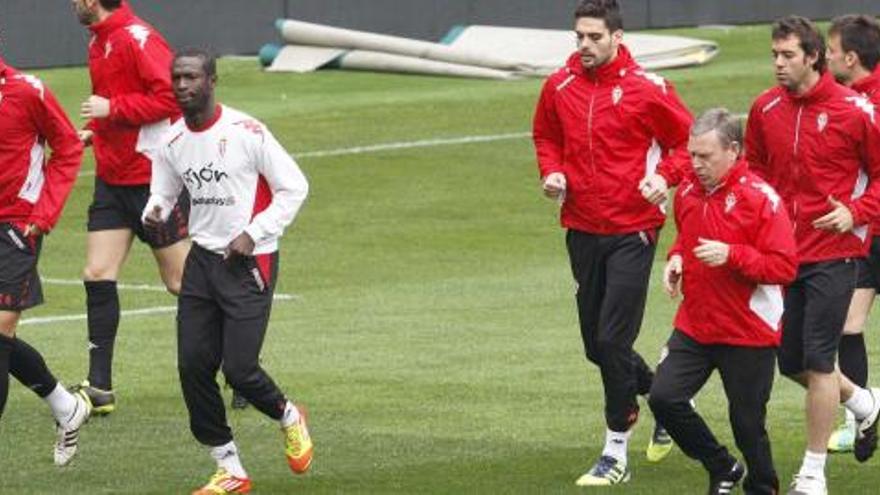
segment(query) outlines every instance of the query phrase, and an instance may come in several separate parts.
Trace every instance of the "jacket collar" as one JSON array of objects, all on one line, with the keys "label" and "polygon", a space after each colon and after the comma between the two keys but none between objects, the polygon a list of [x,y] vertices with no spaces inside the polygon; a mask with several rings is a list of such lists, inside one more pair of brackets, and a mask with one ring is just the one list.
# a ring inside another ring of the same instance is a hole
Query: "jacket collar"
[{"label": "jacket collar", "polygon": [[795,101],[808,104],[824,100],[832,96],[836,87],[838,84],[829,71],[825,71],[820,77],[820,78],[816,85],[803,95],[798,95],[788,91],[787,94]]},{"label": "jacket collar", "polygon": [[854,91],[871,96],[880,91],[880,70],[876,70],[866,77],[854,82],[851,87]]},{"label": "jacket collar", "polygon": [[103,21],[88,27],[98,37],[106,36],[116,30],[129,24],[134,19],[134,14],[128,5],[127,1],[123,1],[120,7],[113,11],[110,16]]},{"label": "jacket collar", "polygon": [[734,185],[739,182],[742,177],[745,176],[749,169],[747,162],[744,158],[740,158],[728,171],[715,187],[710,190],[706,189],[695,176],[696,185],[707,195],[712,195],[724,192]]},{"label": "jacket collar", "polygon": [[630,70],[636,70],[640,68],[633,58],[629,50],[624,44],[619,44],[618,53],[616,58],[610,62],[603,65],[594,70],[586,70],[582,65],[579,52],[574,52],[569,58],[566,65],[571,73],[585,77],[592,81],[600,82],[613,81],[622,77]]}]

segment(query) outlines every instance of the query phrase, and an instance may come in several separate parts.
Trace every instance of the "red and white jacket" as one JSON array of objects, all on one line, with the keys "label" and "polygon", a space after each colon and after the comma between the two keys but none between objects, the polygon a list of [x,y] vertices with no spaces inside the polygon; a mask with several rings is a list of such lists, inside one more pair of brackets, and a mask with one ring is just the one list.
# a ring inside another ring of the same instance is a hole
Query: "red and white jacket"
[{"label": "red and white jacket", "polygon": [[544,84],[534,117],[533,136],[541,177],[560,171],[567,178],[567,190],[561,213],[561,222],[564,227],[601,235],[623,234],[657,228],[662,225],[665,217],[664,208],[648,203],[637,188],[641,179],[656,172],[662,175],[671,188],[681,180],[683,164],[688,160],[686,148],[692,117],[670,83],[658,75],[646,72],[636,64],[625,46],[620,46],[617,58],[592,72],[584,69],[578,53],[572,55],[565,66],[550,76]]},{"label": "red and white jacket", "polygon": [[[10,222],[22,228],[31,223],[48,233],[56,224],[79,171],[83,150],[75,129],[54,96],[41,80],[33,76],[19,73],[0,59],[0,222]],[[52,150],[51,158],[46,159],[46,145]]]},{"label": "red and white jacket", "polygon": [[[852,89],[866,98],[875,106],[875,112],[880,106],[880,64],[877,69],[869,76],[853,83],[850,89]],[[872,236],[876,236],[880,235],[880,215],[871,222],[871,228]]]},{"label": "red and white jacket", "polygon": [[167,43],[154,28],[135,16],[125,2],[104,21],[89,27],[94,34],[89,43],[89,66],[94,95],[110,99],[110,114],[107,118],[91,120],[86,127],[94,131],[93,146],[96,159],[97,176],[111,185],[142,185],[150,183],[151,169],[150,153],[160,145],[162,136],[167,130],[171,119],[176,119],[180,113],[173,95],[170,79],[170,70],[173,54]]},{"label": "red and white jacket", "polygon": [[[798,96],[779,86],[767,91],[756,100],[750,112],[746,136],[746,151],[751,170],[763,178],[778,191],[787,205],[795,227],[800,264],[864,256],[867,250],[868,224],[880,214],[880,131],[873,105],[854,91],[835,82],[830,73],[824,73],[816,86],[804,95]],[[847,205],[852,213],[856,227],[851,232],[839,234],[814,228],[811,222],[832,211],[829,196]]]},{"label": "red and white jacket", "polygon": [[[684,179],[676,192],[674,210],[678,235],[669,254],[682,256],[683,262],[682,290],[684,297],[675,318],[675,327],[703,345],[730,345],[752,347],[772,347],[780,344],[783,309],[783,286],[795,280],[797,269],[797,250],[791,223],[781,198],[766,182],[749,172],[747,163],[741,160],[730,171],[720,184],[708,192],[694,176]],[[724,242],[730,246],[728,262],[720,267],[709,267],[697,259],[693,251],[699,244],[699,238]]]}]

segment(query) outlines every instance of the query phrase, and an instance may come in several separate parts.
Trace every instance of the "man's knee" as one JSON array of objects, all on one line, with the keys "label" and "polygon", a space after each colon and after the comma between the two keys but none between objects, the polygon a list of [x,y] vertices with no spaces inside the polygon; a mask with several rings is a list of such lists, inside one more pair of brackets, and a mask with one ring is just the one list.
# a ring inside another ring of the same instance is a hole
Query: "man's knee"
[{"label": "man's knee", "polygon": [[258,372],[258,367],[253,365],[246,365],[239,363],[224,361],[222,368],[223,373],[229,385],[235,389],[247,388],[249,384],[253,383],[257,380]]},{"label": "man's knee", "polygon": [[112,281],[116,279],[116,272],[113,268],[91,265],[86,265],[82,273],[83,280],[87,282],[91,282],[108,280]]},{"label": "man's knee", "polygon": [[180,278],[178,278],[169,281],[165,281],[165,285],[167,290],[171,295],[176,296],[180,294],[182,284]]},{"label": "man's knee", "polygon": [[690,408],[689,398],[679,397],[675,394],[653,385],[649,393],[648,400],[648,404],[655,416],[660,417],[671,414],[675,414],[681,411],[685,411]]}]

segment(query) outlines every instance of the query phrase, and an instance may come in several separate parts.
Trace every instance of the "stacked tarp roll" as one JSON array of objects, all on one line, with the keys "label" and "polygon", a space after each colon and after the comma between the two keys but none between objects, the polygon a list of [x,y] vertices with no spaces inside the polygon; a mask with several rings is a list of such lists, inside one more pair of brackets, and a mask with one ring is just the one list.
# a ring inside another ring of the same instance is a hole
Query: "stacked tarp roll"
[{"label": "stacked tarp roll", "polygon": [[291,45],[320,46],[335,48],[346,48],[352,50],[362,50],[392,54],[468,66],[475,66],[507,71],[528,72],[533,68],[525,63],[500,57],[488,52],[472,49],[462,50],[444,44],[327,26],[288,19],[276,21],[276,25],[283,39]]},{"label": "stacked tarp roll", "polygon": [[[260,52],[260,60],[268,71],[308,73],[328,66],[349,69],[495,79],[510,79],[525,76],[543,76],[557,69],[575,49],[574,37],[571,31],[485,26],[459,26],[453,28],[441,43],[437,43],[321,25],[282,18],[275,24],[287,46],[266,45]],[[718,53],[717,44],[690,38],[649,34],[627,34],[624,39],[637,61],[649,70],[704,64]]]}]

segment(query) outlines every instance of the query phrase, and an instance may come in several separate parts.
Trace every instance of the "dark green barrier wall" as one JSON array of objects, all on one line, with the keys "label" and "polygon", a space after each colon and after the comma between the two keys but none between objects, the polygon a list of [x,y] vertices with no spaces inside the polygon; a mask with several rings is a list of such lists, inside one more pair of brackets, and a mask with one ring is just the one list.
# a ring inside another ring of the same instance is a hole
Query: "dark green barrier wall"
[{"label": "dark green barrier wall", "polygon": [[[284,17],[437,41],[454,24],[488,24],[565,29],[569,27],[575,0],[130,0],[141,16],[158,27],[175,46],[196,45],[209,47],[222,54],[254,54],[263,43],[279,40],[273,29],[273,20]],[[880,14],[880,0],[621,0],[624,7],[626,27],[632,29],[718,23],[744,23],[765,22],[781,15],[795,12],[812,18],[829,18],[843,13],[856,12]],[[84,64],[87,34],[74,18],[69,0],[0,0],[0,52],[10,63],[23,67],[36,67]]]}]

